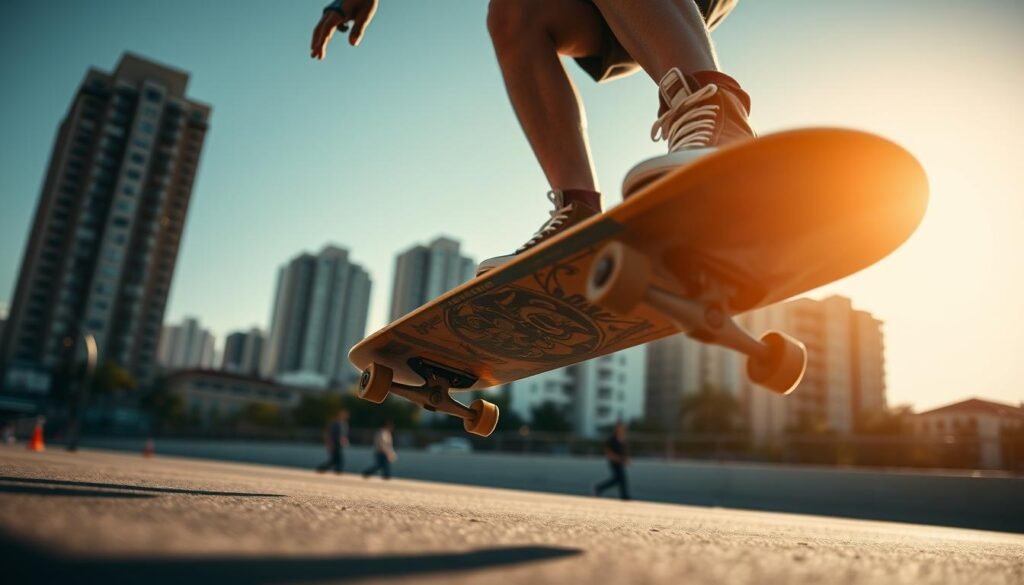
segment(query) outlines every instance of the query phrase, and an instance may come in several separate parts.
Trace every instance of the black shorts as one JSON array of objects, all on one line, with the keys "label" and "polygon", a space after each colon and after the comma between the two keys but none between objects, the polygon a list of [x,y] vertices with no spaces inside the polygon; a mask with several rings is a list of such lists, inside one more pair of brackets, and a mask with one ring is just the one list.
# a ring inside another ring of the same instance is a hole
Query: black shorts
[{"label": "black shorts", "polygon": [[[602,82],[626,76],[639,70],[639,66],[633,58],[622,46],[609,27],[605,24],[604,40],[602,54],[574,59],[596,82]],[[738,0],[694,0],[705,20],[709,30],[712,30],[725,19],[735,6]]]}]

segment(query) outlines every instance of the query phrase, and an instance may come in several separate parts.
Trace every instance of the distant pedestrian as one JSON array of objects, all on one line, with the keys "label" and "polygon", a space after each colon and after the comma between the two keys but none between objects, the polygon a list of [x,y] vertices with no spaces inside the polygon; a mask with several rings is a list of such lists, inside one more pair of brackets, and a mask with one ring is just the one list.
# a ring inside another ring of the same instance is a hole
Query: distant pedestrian
[{"label": "distant pedestrian", "polygon": [[363,471],[363,477],[367,478],[379,471],[384,479],[390,479],[391,472],[390,465],[397,459],[397,455],[394,450],[393,445],[392,433],[394,426],[393,421],[387,421],[381,428],[376,431],[373,441],[375,464]]},{"label": "distant pedestrian", "polygon": [[336,474],[342,473],[344,465],[344,448],[349,445],[348,434],[348,428],[349,412],[345,409],[341,409],[334,420],[327,427],[324,434],[324,440],[328,455],[328,459],[316,468],[317,472],[323,473],[332,468]]},{"label": "distant pedestrian", "polygon": [[626,500],[630,499],[625,468],[629,463],[628,451],[625,440],[626,436],[626,428],[624,423],[618,422],[615,427],[612,435],[605,444],[605,453],[612,475],[609,479],[593,486],[593,492],[595,496],[599,496],[609,488],[618,485],[621,499]]}]

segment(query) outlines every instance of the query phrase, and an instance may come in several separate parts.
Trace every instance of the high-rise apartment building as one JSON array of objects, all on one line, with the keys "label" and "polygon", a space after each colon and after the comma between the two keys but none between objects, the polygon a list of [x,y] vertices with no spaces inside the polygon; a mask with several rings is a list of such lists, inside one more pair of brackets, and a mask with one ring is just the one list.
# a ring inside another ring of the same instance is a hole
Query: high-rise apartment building
[{"label": "high-rise apartment building", "polygon": [[473,278],[476,264],[472,259],[461,255],[459,242],[441,236],[425,246],[417,245],[399,255],[396,259],[390,315],[390,319],[394,320],[423,305],[444,293]]},{"label": "high-rise apartment building", "polygon": [[186,97],[188,74],[126,53],[111,74],[92,68],[86,74],[57,133],[21,267],[8,323],[0,343],[0,367],[4,368],[5,391],[45,397],[53,369],[83,356],[85,335],[94,337],[100,359],[127,368],[142,385],[152,380],[161,324],[211,108]]},{"label": "high-rise apartment building", "polygon": [[237,331],[226,336],[222,358],[221,369],[226,372],[250,376],[258,376],[265,342],[265,336],[259,328],[253,328],[248,331]]},{"label": "high-rise apartment building", "polygon": [[735,353],[710,345],[698,342],[680,333],[648,344],[647,354],[645,394],[645,419],[662,429],[671,431],[678,430],[682,412],[682,405],[685,398],[696,394],[706,387],[729,393],[739,400],[742,357]]},{"label": "high-rise apartment building", "polygon": [[785,330],[805,343],[808,353],[808,364],[803,380],[789,396],[778,396],[750,384],[741,377],[751,432],[755,438],[767,440],[788,431],[829,431],[841,434],[854,433],[858,421],[871,414],[886,410],[883,324],[868,313],[854,309],[849,298],[831,296],[819,301],[804,298],[761,309],[741,317],[742,324],[758,335],[769,329]]},{"label": "high-rise apartment building", "polygon": [[649,350],[647,382],[647,417],[670,431],[678,429],[681,399],[707,386],[733,394],[741,405],[741,416],[756,442],[767,442],[787,432],[830,431],[842,434],[854,432],[859,418],[886,409],[884,347],[881,323],[868,313],[853,309],[850,299],[833,295],[820,301],[805,298],[769,306],[740,316],[738,322],[756,336],[773,329],[787,332],[803,342],[808,350],[808,364],[803,380],[790,395],[780,396],[748,382],[745,374],[746,362],[744,357],[724,348],[702,344],[684,336],[677,336],[653,343]]},{"label": "high-rise apartment building", "polygon": [[165,325],[162,330],[157,356],[157,363],[167,370],[196,369],[210,369],[214,367],[216,339],[211,332],[203,328],[200,322],[195,318],[187,318],[179,325]]},{"label": "high-rise apartment building", "polygon": [[348,251],[334,246],[327,246],[318,255],[302,254],[280,269],[269,339],[264,354],[262,373],[288,384],[326,388],[337,385],[347,386],[356,380],[358,373],[346,358],[350,348],[365,336],[371,284],[368,272],[360,266],[351,262]]},{"label": "high-rise apartment building", "polygon": [[548,372],[504,385],[504,390],[508,396],[510,409],[525,420],[529,421],[534,408],[549,402],[564,409],[575,434],[586,437],[595,437],[604,432],[617,422],[627,422],[644,417],[645,346],[639,346]]}]

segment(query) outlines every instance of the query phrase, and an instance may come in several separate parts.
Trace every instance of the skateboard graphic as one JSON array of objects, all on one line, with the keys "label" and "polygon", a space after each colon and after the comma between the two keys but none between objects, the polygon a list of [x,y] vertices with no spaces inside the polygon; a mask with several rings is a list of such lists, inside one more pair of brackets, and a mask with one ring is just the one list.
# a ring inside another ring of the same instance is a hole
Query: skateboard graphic
[{"label": "skateboard graphic", "polygon": [[857,131],[836,129],[805,129],[769,135],[716,151],[651,183],[615,208],[578,225],[522,254],[514,261],[467,282],[374,333],[353,347],[348,357],[361,372],[358,396],[379,403],[392,393],[434,410],[461,417],[468,432],[487,437],[497,425],[498,407],[480,398],[467,407],[451,397],[451,392],[484,389],[680,333],[746,354],[748,379],[775,392],[787,395],[801,380],[807,363],[803,343],[781,332],[770,331],[757,340],[737,325],[732,317],[815,289],[868,267],[898,248],[916,229],[927,207],[928,187],[924,170],[910,153],[883,138]]}]

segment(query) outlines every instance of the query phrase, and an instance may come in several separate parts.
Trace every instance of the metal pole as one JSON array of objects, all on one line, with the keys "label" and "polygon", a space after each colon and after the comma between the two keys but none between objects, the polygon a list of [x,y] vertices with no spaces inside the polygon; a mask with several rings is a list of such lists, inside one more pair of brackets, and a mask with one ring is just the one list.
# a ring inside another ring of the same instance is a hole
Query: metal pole
[{"label": "metal pole", "polygon": [[85,332],[83,337],[86,354],[86,366],[83,378],[78,382],[78,386],[74,400],[69,428],[67,450],[72,452],[77,450],[80,432],[82,414],[87,404],[98,360],[98,350],[95,338],[91,333]]}]

